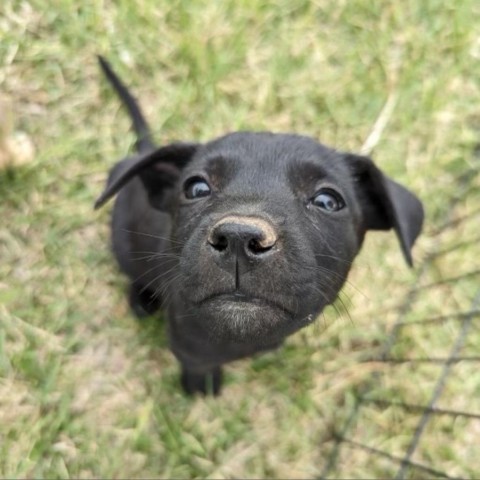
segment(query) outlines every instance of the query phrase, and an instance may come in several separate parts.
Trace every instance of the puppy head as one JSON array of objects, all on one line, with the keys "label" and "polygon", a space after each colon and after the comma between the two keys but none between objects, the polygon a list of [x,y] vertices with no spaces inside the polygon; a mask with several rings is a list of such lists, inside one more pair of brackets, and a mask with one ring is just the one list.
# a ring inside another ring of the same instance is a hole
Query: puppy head
[{"label": "puppy head", "polygon": [[292,135],[261,133],[235,133],[206,144],[173,144],[139,157],[111,181],[97,203],[98,208],[136,175],[141,178],[153,207],[169,212],[172,218],[171,248],[178,254],[178,269],[170,284],[174,314],[179,328],[223,342],[265,344],[273,343],[310,322],[337,297],[367,231],[394,229],[407,262],[411,264],[411,248],[421,229],[424,211],[419,200],[406,189],[388,178],[367,158],[332,150],[307,137]]}]

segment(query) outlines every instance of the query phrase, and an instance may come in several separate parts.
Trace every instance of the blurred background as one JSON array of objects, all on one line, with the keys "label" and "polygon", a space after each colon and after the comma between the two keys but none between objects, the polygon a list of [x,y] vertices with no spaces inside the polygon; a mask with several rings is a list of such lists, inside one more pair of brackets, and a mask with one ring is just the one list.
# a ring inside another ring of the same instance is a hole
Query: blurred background
[{"label": "blurred background", "polygon": [[[476,0],[332,1],[242,1],[144,0],[130,1],[2,0],[0,14],[0,476],[14,478],[122,477],[241,478],[475,478],[480,474],[480,245],[480,5]],[[421,196],[426,208],[425,231],[414,250],[415,269],[405,266],[393,232],[370,234],[336,306],[328,309],[314,325],[290,338],[280,350],[227,366],[225,391],[220,398],[185,398],[178,385],[178,366],[167,346],[163,323],[153,319],[139,324],[129,312],[124,291],[126,284],[109,252],[109,207],[94,213],[92,204],[103,188],[109,168],[134,147],[128,118],[98,69],[96,54],[104,54],[139,99],[159,143],[177,140],[206,140],[237,129],[306,133],[335,148],[371,154],[378,166]]]}]

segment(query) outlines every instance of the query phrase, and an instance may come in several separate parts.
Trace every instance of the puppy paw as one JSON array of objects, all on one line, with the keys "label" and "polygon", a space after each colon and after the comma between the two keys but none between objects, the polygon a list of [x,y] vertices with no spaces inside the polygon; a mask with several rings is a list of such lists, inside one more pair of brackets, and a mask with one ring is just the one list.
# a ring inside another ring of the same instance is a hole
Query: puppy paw
[{"label": "puppy paw", "polygon": [[216,367],[210,371],[203,373],[192,372],[184,368],[182,369],[181,382],[182,387],[186,394],[191,395],[197,394],[218,396],[220,393],[223,376],[221,367]]},{"label": "puppy paw", "polygon": [[161,300],[150,290],[131,284],[129,291],[129,303],[132,310],[138,318],[144,318],[152,315],[161,308]]}]

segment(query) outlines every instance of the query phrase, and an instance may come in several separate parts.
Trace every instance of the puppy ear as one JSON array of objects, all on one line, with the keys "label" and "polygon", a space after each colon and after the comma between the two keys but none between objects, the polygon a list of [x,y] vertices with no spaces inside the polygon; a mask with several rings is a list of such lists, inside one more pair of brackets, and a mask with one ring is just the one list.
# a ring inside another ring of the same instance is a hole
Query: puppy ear
[{"label": "puppy ear", "polygon": [[423,206],[419,199],[411,192],[382,173],[369,158],[355,155],[348,155],[348,160],[352,165],[354,178],[361,205],[364,221],[365,229],[382,230],[394,229],[398,237],[403,254],[408,265],[413,266],[411,250],[421,230],[424,218]]},{"label": "puppy ear", "polygon": [[138,175],[146,189],[151,204],[156,208],[162,209],[162,199],[165,189],[174,185],[182,169],[190,161],[200,144],[192,143],[174,143],[157,149],[152,151],[146,152],[125,160],[116,165],[112,170],[105,189],[95,203],[94,208],[97,209],[101,207],[134,177]]}]

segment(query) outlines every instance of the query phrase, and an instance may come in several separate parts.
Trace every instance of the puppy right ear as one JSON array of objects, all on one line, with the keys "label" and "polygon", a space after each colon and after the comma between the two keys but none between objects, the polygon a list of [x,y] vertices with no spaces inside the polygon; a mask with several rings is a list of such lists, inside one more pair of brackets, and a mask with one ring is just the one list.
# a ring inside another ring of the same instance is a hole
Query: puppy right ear
[{"label": "puppy right ear", "polygon": [[97,209],[101,207],[134,177],[138,175],[146,189],[150,202],[154,208],[161,209],[163,204],[162,200],[165,189],[173,186],[178,178],[181,171],[191,159],[199,147],[199,144],[193,143],[175,143],[141,154],[126,161],[122,162],[122,168],[114,169],[109,179],[107,186],[95,203],[94,208]]},{"label": "puppy right ear", "polygon": [[411,250],[421,231],[424,219],[424,210],[421,201],[409,190],[389,178],[378,169],[370,158],[352,154],[347,154],[347,158],[353,170],[354,179],[363,213],[364,219],[364,229],[369,230],[387,230],[393,228],[397,234],[403,254],[408,265],[413,266]]}]

